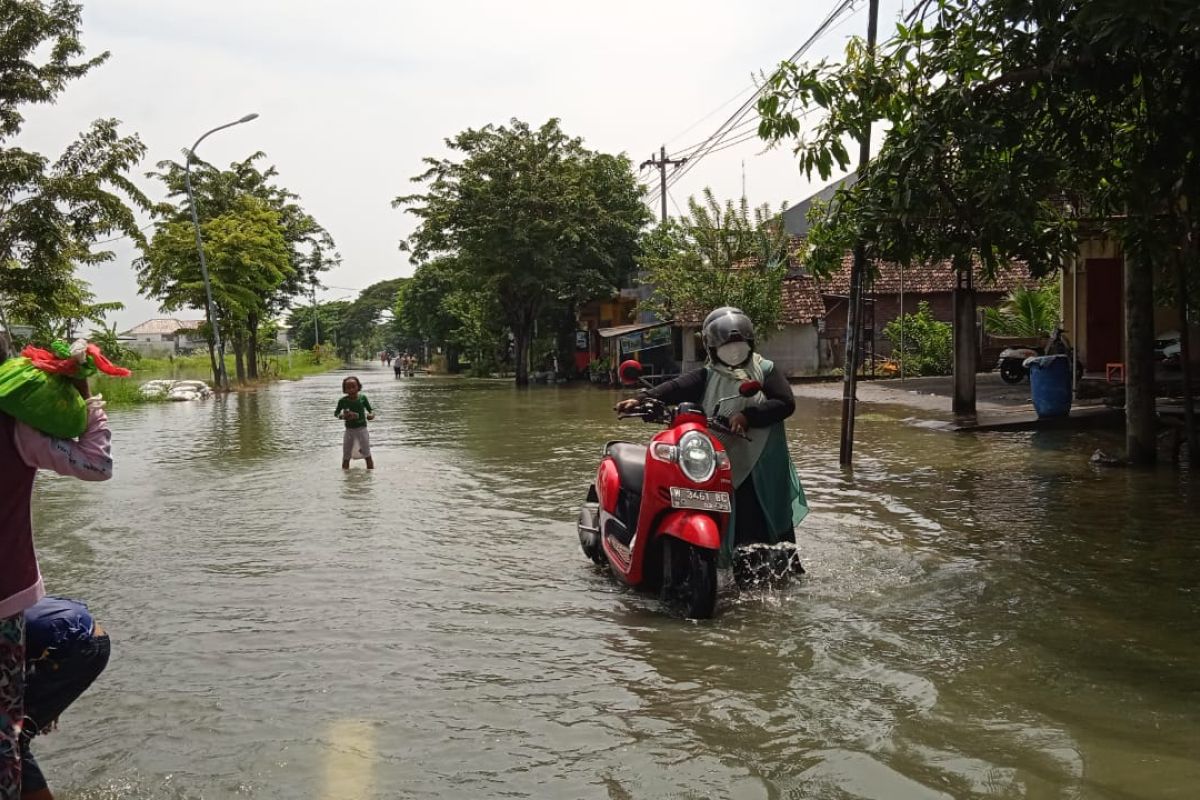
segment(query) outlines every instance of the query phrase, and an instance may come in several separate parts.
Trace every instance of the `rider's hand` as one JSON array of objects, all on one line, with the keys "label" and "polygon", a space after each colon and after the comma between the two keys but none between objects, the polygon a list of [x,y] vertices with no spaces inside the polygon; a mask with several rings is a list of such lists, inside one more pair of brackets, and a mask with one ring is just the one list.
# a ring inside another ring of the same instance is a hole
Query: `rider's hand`
[{"label": "rider's hand", "polygon": [[367,419],[370,420],[374,420],[375,416],[373,412],[371,412],[367,414]]},{"label": "rider's hand", "polygon": [[619,413],[628,413],[637,407],[642,401],[638,398],[629,398],[619,402],[614,408]]},{"label": "rider's hand", "polygon": [[739,412],[730,417],[728,423],[730,429],[735,433],[744,435],[748,427],[748,421],[746,417],[743,413]]}]

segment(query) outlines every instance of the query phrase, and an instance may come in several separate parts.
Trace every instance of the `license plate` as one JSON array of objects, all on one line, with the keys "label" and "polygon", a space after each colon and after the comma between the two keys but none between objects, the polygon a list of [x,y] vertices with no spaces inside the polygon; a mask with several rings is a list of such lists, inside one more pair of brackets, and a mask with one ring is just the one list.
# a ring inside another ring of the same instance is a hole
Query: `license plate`
[{"label": "license plate", "polygon": [[671,504],[673,508],[694,509],[727,513],[731,511],[729,492],[698,490],[676,487],[670,489],[671,495]]}]

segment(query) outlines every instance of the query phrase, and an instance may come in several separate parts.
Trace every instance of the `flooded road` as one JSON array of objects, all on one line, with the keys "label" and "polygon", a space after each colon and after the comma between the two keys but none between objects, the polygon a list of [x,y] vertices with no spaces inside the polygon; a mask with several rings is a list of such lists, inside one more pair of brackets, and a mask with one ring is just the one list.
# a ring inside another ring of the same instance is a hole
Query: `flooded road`
[{"label": "flooded road", "polygon": [[517,390],[506,383],[427,378],[397,380],[381,369],[358,371],[379,416],[370,429],[378,470],[340,470],[341,424],[332,416],[342,372],[203,404],[156,405],[113,413],[117,475],[108,485],[40,477],[35,522],[48,589],[87,600],[114,642],[109,671],[36,749],[51,782],[67,798],[879,798],[1193,798],[1200,781],[1200,484],[1184,475],[1092,469],[1086,462],[1097,440],[1063,433],[956,436],[903,425],[904,409],[867,413],[859,422],[858,466],[851,477],[837,470],[837,404],[800,400],[788,437],[813,509],[797,536],[809,575],[786,593],[722,598],[723,614],[703,625],[665,617],[653,600],[621,590],[580,555],[573,515],[607,438],[649,438],[652,427],[613,419],[615,394],[587,386]]}]

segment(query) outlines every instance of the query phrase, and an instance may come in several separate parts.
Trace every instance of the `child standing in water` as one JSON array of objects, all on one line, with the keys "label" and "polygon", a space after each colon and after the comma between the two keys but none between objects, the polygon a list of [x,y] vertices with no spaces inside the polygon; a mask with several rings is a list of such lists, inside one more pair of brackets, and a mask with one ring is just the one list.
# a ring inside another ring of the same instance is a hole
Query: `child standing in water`
[{"label": "child standing in water", "polygon": [[344,379],[342,385],[344,395],[338,402],[335,412],[336,417],[345,421],[342,468],[349,469],[351,458],[365,458],[367,469],[374,469],[367,429],[367,421],[374,418],[373,410],[367,397],[361,393],[361,383],[357,377],[350,376]]}]

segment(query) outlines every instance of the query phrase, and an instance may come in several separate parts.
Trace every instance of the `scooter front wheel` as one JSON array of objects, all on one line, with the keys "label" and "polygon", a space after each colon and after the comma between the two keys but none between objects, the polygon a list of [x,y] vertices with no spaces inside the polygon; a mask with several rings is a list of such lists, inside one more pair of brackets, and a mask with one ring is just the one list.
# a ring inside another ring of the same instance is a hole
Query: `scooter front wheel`
[{"label": "scooter front wheel", "polygon": [[1005,363],[1000,366],[1000,376],[1005,383],[1012,384],[1018,384],[1024,379],[1026,372],[1023,366],[1018,364]]},{"label": "scooter front wheel", "polygon": [[715,615],[717,596],[717,552],[701,548],[666,535],[663,539],[663,574],[661,592],[663,600],[670,606],[688,618],[707,619]]}]

